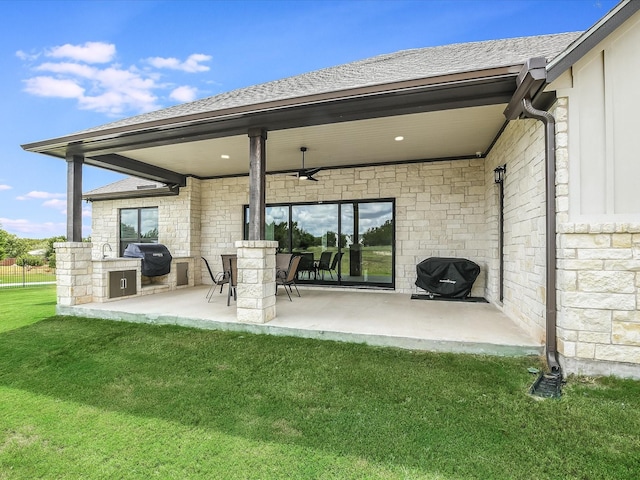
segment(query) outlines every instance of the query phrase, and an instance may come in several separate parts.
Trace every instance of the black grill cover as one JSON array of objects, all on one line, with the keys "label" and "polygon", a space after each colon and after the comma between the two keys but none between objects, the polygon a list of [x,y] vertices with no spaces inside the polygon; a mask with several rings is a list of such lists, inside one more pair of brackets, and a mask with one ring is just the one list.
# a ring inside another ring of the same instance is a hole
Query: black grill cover
[{"label": "black grill cover", "polygon": [[462,258],[450,258],[432,257],[421,262],[416,266],[417,274],[416,285],[430,293],[444,297],[455,298],[466,298],[470,294],[473,284],[480,272],[480,267],[475,263],[469,260]]},{"label": "black grill cover", "polygon": [[161,244],[143,243],[129,243],[124,252],[124,257],[137,258],[142,258],[141,274],[147,276],[159,276],[168,274],[170,271],[172,257],[166,246]]}]

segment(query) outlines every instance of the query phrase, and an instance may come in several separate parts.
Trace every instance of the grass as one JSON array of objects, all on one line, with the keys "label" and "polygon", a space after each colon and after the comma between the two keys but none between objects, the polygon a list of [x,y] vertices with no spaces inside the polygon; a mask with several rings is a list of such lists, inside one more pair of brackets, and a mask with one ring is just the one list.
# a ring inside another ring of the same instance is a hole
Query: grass
[{"label": "grass", "polygon": [[533,379],[526,367],[539,365],[535,359],[422,353],[313,340],[132,324],[68,317],[54,317],[0,334],[0,479],[65,478],[163,478],[430,479],[637,478],[640,471],[640,382],[615,379],[571,378],[561,400],[537,400],[525,394]]},{"label": "grass", "polygon": [[47,285],[45,286],[37,286],[14,288],[0,288],[0,333],[35,323],[45,318],[55,315],[56,293],[56,289],[55,285]]},{"label": "grass", "polygon": [[[391,246],[368,246],[366,247],[361,247],[361,260],[362,264],[361,269],[363,273],[366,269],[370,276],[388,276],[390,279],[392,272],[392,257]],[[350,271],[350,252],[348,248],[343,249],[344,254],[341,260],[341,270],[344,275],[348,275]],[[314,253],[314,258],[318,260],[322,252],[322,247],[314,246],[304,250]],[[326,249],[334,254],[338,249],[333,247]]]}]

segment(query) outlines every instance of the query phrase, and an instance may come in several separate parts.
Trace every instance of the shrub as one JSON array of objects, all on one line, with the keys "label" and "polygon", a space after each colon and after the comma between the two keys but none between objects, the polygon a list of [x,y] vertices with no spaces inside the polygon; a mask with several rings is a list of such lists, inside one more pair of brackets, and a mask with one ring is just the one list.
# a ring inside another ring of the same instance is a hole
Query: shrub
[{"label": "shrub", "polygon": [[17,265],[22,266],[42,266],[44,263],[44,258],[39,256],[30,255],[26,255],[20,256],[17,260]]}]

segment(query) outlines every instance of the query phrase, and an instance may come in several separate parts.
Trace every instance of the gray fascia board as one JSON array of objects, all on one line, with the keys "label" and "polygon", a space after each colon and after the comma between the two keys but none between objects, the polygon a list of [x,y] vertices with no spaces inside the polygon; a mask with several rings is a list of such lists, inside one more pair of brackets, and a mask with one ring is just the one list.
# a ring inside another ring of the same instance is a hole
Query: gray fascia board
[{"label": "gray fascia board", "polygon": [[547,83],[551,83],[555,80],[621,25],[640,9],[640,0],[624,0],[614,8],[580,37],[561,54],[548,64],[547,69]]},{"label": "gray fascia board", "polygon": [[86,194],[82,196],[83,200],[91,202],[121,199],[140,198],[175,196],[179,194],[179,188],[171,189],[168,187],[160,187],[162,188],[146,189],[133,191],[115,192],[111,192],[99,194]]},{"label": "gray fascia board", "polygon": [[115,154],[108,154],[95,156],[85,158],[85,164],[107,169],[113,171],[159,182],[172,185],[182,186],[186,186],[186,176],[166,169],[148,164],[119,155]]}]

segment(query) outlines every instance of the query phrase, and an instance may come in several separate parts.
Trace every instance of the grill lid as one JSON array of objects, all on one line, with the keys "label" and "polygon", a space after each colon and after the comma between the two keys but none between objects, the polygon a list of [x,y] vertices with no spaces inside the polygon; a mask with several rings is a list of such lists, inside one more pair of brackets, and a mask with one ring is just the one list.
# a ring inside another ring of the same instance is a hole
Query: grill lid
[{"label": "grill lid", "polygon": [[170,271],[172,257],[166,246],[162,244],[142,243],[130,243],[126,248],[123,255],[125,257],[142,259],[141,274],[147,276],[159,276],[168,274]]}]

